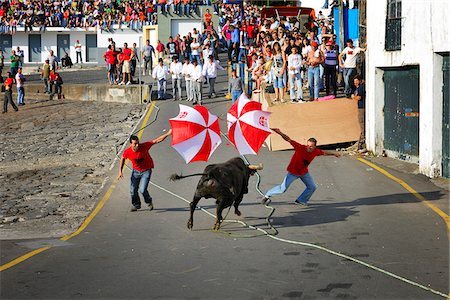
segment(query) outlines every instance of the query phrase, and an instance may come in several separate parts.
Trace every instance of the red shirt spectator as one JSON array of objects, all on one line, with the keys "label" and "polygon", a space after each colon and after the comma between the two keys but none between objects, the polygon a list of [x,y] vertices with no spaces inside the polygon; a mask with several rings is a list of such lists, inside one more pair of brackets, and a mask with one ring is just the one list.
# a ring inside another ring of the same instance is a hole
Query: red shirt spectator
[{"label": "red shirt spectator", "polygon": [[290,143],[294,148],[295,152],[291,159],[291,160],[286,170],[292,174],[299,176],[302,176],[308,172],[308,166],[316,156],[324,155],[323,151],[317,148],[315,148],[312,152],[308,152],[306,146],[298,143],[292,140],[291,139]]},{"label": "red shirt spectator", "polygon": [[154,163],[149,153],[150,148],[155,144],[154,141],[147,141],[149,142],[140,143],[137,152],[133,151],[131,147],[126,149],[123,154],[123,158],[131,160],[133,168],[134,169],[140,172],[143,172],[154,168]]},{"label": "red shirt spectator", "polygon": [[9,77],[4,81],[4,85],[6,89],[11,89],[13,84],[13,78],[9,78]]},{"label": "red shirt spectator", "polygon": [[123,60],[125,60],[129,61],[131,57],[132,51],[130,48],[127,48],[123,49]]}]

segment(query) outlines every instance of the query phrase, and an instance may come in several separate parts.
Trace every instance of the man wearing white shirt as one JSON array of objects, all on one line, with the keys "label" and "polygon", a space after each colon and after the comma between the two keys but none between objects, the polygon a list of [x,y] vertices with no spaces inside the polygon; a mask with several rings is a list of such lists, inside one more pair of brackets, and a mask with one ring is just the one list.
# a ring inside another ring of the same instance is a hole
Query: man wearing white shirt
[{"label": "man wearing white shirt", "polygon": [[[301,55],[298,54],[298,48],[294,46],[291,50],[292,51],[288,58],[288,72],[290,91],[290,98],[292,103],[302,102],[303,100],[302,87],[302,83],[300,71],[301,67],[302,59]],[[295,95],[295,89],[294,91],[295,85],[297,88],[297,95]]]},{"label": "man wearing white shirt", "polygon": [[203,69],[202,74],[207,78],[209,86],[209,98],[214,97],[216,97],[214,86],[217,75],[217,69],[224,70],[224,68],[220,66],[219,62],[215,60],[214,59],[213,55],[210,55],[208,61],[206,61],[203,67]]},{"label": "man wearing white shirt", "polygon": [[203,82],[202,69],[200,65],[199,67],[197,60],[193,59],[192,63],[193,65],[190,69],[190,75],[192,82],[192,87],[193,103],[195,104],[199,103],[201,106],[202,102],[202,80]]},{"label": "man wearing white shirt", "polygon": [[203,64],[207,64],[206,63],[210,55],[213,55],[213,50],[211,48],[209,43],[207,43],[204,45],[204,49],[202,51],[203,60]]},{"label": "man wearing white shirt", "polygon": [[193,100],[192,85],[192,79],[191,81],[190,71],[193,66],[189,61],[188,57],[187,59],[186,57],[184,60],[184,63],[182,67],[182,75],[184,76],[186,84],[186,91],[187,101],[191,101]]},{"label": "man wearing white shirt", "polygon": [[[339,54],[338,59],[339,64],[342,69],[343,67],[344,86],[345,84],[344,91],[347,97],[350,98],[351,96],[353,78],[356,74],[356,70],[357,56],[360,52],[364,52],[366,49],[353,46],[353,42],[350,38],[346,41],[347,47]],[[343,63],[343,56],[345,54],[345,60]]]},{"label": "man wearing white shirt", "polygon": [[168,75],[168,71],[166,66],[164,66],[162,58],[159,58],[159,62],[157,66],[153,69],[152,77],[156,80],[158,81],[158,100],[160,100],[164,99],[166,88],[166,76]]},{"label": "man wearing white shirt", "polygon": [[[181,100],[181,88],[182,68],[183,68],[182,63],[178,61],[178,56],[173,56],[173,61],[170,65],[170,73],[172,77],[173,97],[174,100]],[[177,90],[178,92],[178,98],[177,95]]]}]

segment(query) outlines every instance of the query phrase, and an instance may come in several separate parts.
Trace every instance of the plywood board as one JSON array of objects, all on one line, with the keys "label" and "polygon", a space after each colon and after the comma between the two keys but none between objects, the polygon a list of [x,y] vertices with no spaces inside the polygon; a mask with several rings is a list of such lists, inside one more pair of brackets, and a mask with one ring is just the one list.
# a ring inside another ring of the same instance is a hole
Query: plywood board
[{"label": "plywood board", "polygon": [[[304,144],[311,137],[317,138],[318,145],[326,145],[347,142],[357,141],[360,137],[361,129],[358,117],[358,111],[357,102],[353,100],[345,98],[341,98],[326,101],[276,105],[276,106],[263,105],[268,111],[272,112],[269,122],[272,128],[279,128],[292,139]],[[291,145],[285,141],[277,134],[271,134],[266,141],[267,146],[271,151],[291,149]],[[259,98],[263,101],[264,97]]]}]

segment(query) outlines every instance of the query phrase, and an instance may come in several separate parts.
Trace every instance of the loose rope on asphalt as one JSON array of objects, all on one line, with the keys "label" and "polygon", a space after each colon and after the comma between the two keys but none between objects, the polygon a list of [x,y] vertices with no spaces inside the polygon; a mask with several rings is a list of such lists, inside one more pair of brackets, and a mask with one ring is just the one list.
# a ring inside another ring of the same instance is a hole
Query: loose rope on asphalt
[{"label": "loose rope on asphalt", "polygon": [[[377,271],[387,276],[394,278],[403,282],[448,299],[448,295],[442,292],[436,290],[393,273],[360,260],[333,250],[311,243],[286,239],[278,237],[259,227],[247,224],[246,222],[239,220],[231,220],[225,220],[222,222],[238,223],[247,228],[261,232],[264,236],[280,242],[314,248],[359,264],[375,271]],[[150,180],[150,184],[159,189],[187,203],[190,203],[190,201],[155,183]],[[151,122],[139,130],[142,130],[155,122],[159,112],[159,107],[153,104],[153,102],[150,98],[150,105],[154,105],[157,110],[155,116]],[[197,208],[213,218],[216,218],[216,216],[197,204]],[[260,175],[256,173],[258,177],[257,190],[260,194],[264,195],[259,189]],[[274,213],[275,209],[273,209],[267,219]],[[248,160],[243,156],[244,160],[248,163]],[[115,156],[119,156],[117,152]],[[131,170],[129,166],[126,167]],[[228,137],[226,137],[228,141]]]}]

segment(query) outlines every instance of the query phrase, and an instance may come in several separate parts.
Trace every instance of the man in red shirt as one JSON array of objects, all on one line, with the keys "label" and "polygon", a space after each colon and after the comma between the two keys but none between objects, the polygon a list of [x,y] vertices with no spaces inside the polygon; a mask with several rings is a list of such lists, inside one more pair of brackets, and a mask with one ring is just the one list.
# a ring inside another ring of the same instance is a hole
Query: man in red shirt
[{"label": "man in red shirt", "polygon": [[17,113],[18,109],[14,102],[12,98],[12,91],[13,81],[14,83],[12,76],[10,72],[7,72],[7,75],[5,80],[3,84],[5,88],[4,101],[3,109],[2,113],[6,113],[7,112],[8,104],[9,102],[12,106],[13,108]]},{"label": "man in red shirt", "polygon": [[123,172],[122,172],[126,159],[132,160],[132,169],[130,190],[132,205],[131,212],[141,208],[141,202],[139,197],[138,190],[143,195],[145,203],[149,206],[150,210],[153,210],[152,198],[147,190],[148,186],[154,166],[154,163],[149,153],[150,148],[155,144],[162,142],[170,135],[172,134],[172,130],[169,130],[168,132],[153,140],[140,144],[138,136],[132,135],[130,138],[130,147],[125,150],[123,154],[120,162],[119,175],[118,179],[123,178]]},{"label": "man in red shirt", "polygon": [[264,204],[269,204],[271,196],[284,193],[289,187],[294,180],[301,179],[306,186],[306,188],[301,195],[296,198],[295,203],[306,206],[309,199],[310,199],[317,187],[312,177],[309,173],[308,168],[309,165],[316,156],[325,155],[330,155],[338,157],[341,155],[321,150],[316,147],[317,140],[313,138],[308,139],[307,145],[303,145],[291,139],[277,128],[272,128],[272,130],[278,134],[293,146],[295,151],[287,168],[288,173],[281,184],[270,189],[265,195],[262,202]]},{"label": "man in red shirt", "polygon": [[128,85],[132,83],[131,70],[130,61],[134,56],[134,52],[129,48],[127,43],[124,43],[123,56],[123,63],[122,67],[123,79],[121,83],[119,83],[119,85],[123,85],[124,84]]}]

